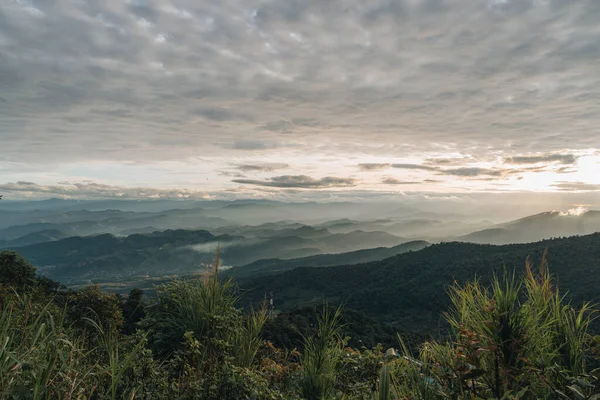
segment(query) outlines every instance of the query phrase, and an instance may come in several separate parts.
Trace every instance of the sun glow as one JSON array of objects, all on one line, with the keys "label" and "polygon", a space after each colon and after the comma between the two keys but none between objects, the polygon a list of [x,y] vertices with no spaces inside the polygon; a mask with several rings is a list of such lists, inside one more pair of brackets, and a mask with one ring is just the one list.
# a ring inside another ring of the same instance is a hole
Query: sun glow
[{"label": "sun glow", "polygon": [[560,215],[563,216],[580,216],[588,212],[590,210],[586,207],[582,206],[578,206],[578,207],[570,209],[565,212],[561,212]]}]

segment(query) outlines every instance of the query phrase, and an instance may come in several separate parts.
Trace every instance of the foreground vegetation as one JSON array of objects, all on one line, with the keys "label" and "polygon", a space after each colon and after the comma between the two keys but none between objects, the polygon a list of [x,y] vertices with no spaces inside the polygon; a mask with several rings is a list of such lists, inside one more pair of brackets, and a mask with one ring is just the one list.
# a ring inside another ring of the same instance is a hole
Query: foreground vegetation
[{"label": "foreground vegetation", "polygon": [[553,283],[544,258],[537,269],[530,264],[515,273],[500,274],[485,284],[478,279],[448,288],[451,307],[444,315],[452,331],[445,340],[423,342],[413,354],[399,337],[396,349],[348,347],[343,310],[324,306],[317,315],[316,325],[299,333],[299,340],[276,345],[265,339],[276,335],[278,325],[264,306],[245,312],[238,308],[237,288],[230,282],[219,281],[216,273],[202,278],[171,282],[160,286],[155,297],[144,304],[141,291],[135,290],[126,298],[100,292],[96,286],[69,292],[48,279],[36,277],[34,268],[15,252],[2,252],[0,256],[0,398],[75,399],[385,399],[600,399],[600,373],[596,368],[600,360],[600,341],[591,334],[589,327],[596,311],[588,304],[572,306]]}]

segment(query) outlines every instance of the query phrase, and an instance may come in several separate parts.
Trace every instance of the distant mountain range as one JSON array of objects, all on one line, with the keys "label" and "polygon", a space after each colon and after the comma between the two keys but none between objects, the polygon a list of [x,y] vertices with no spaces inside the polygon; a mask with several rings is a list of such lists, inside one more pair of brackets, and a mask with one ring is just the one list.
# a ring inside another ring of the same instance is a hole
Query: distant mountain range
[{"label": "distant mountain range", "polygon": [[[125,212],[117,210],[92,211],[70,211],[56,214],[35,216],[37,213],[33,212],[23,216],[13,215],[9,218],[2,218],[2,225],[0,225],[0,240],[9,241],[33,233],[41,231],[54,230],[62,232],[65,236],[84,236],[101,233],[120,234],[138,229],[143,229],[149,226],[157,226],[160,230],[171,229],[197,229],[201,227],[212,228],[231,224],[232,223],[223,219],[210,216],[210,212],[202,209],[184,209],[182,210],[170,210],[158,213],[145,213]],[[19,220],[22,224],[6,226],[12,220]]]},{"label": "distant mountain range", "polygon": [[548,238],[590,234],[600,231],[600,211],[585,211],[570,213],[563,213],[554,211],[542,213],[502,224],[495,225],[486,229],[463,236],[457,239],[467,242],[486,244],[496,244],[525,243]]},{"label": "distant mountain range", "polygon": [[7,247],[18,247],[30,245],[39,243],[48,242],[59,240],[70,236],[64,232],[56,229],[49,229],[29,233],[11,240],[0,241],[0,248]]},{"label": "distant mountain range", "polygon": [[215,254],[201,253],[193,250],[189,247],[213,242],[215,248],[217,242],[226,243],[237,239],[228,235],[215,236],[207,231],[168,230],[149,234],[136,234],[124,237],[118,237],[108,234],[81,237],[77,236],[49,242],[40,243],[13,248],[38,267],[38,271],[52,278],[67,284],[90,282],[101,279],[117,280],[132,276],[154,275],[158,273],[166,275],[181,274],[188,274],[192,271],[201,271],[201,265],[212,262]]},{"label": "distant mountain range", "polygon": [[[302,228],[271,231],[268,235],[250,237],[226,234],[215,235],[205,230],[170,230],[124,236],[105,234],[62,238],[63,232],[52,230],[30,233],[20,238],[0,244],[0,248],[10,248],[18,250],[45,274],[67,284],[79,284],[83,282],[116,281],[135,277],[184,275],[194,273],[201,273],[213,262],[218,245],[221,249],[221,259],[225,266],[240,266],[268,258],[291,259],[310,256],[345,252],[384,246],[397,246],[406,240],[383,232],[368,232],[356,231],[345,234],[333,234],[324,229]],[[370,260],[395,254],[393,250],[378,249],[371,252]],[[340,261],[349,262],[349,257],[339,256]]]},{"label": "distant mountain range", "polygon": [[600,211],[574,210],[565,213],[547,212],[501,224],[453,214],[434,213],[399,204],[315,203],[286,203],[262,200],[218,201],[84,201],[51,199],[46,201],[14,202],[2,200],[0,207],[0,249],[12,248],[21,252],[49,276],[69,284],[128,280],[199,273],[214,259],[216,248],[220,245],[223,269],[234,267],[227,274],[243,279],[258,274],[270,274],[307,266],[314,267],[344,265],[378,261],[407,251],[420,250],[430,243],[463,242],[488,244],[528,243],[550,238],[589,234],[600,231]]}]

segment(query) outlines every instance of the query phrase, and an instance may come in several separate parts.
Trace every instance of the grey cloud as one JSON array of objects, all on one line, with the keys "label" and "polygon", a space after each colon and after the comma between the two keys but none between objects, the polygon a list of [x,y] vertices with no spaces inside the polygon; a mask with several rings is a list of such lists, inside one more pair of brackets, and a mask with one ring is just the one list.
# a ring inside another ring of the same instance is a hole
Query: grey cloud
[{"label": "grey cloud", "polygon": [[321,122],[314,118],[307,117],[305,118],[293,118],[289,120],[270,121],[263,125],[258,127],[258,130],[264,130],[282,133],[290,133],[298,129],[309,128],[321,128],[325,127]]},{"label": "grey cloud", "polygon": [[[599,90],[593,61],[599,59],[596,20],[600,13],[594,2],[475,2],[467,0],[417,2],[406,0],[359,3],[342,0],[336,3],[285,1],[225,0],[216,5],[185,0],[174,5],[158,2],[127,4],[115,1],[73,4],[65,0],[39,3],[12,2],[0,11],[0,20],[4,41],[0,51],[3,62],[0,73],[7,113],[28,120],[24,128],[11,123],[5,128],[19,131],[19,143],[9,144],[11,153],[40,161],[58,152],[79,158],[176,159],[188,153],[189,144],[208,154],[214,149],[206,143],[237,140],[248,132],[259,130],[305,133],[306,129],[327,128],[326,140],[352,139],[352,152],[361,151],[367,141],[362,131],[394,146],[410,143],[422,152],[433,142],[461,147],[472,146],[472,153],[481,152],[480,148],[506,150],[507,143],[517,142],[523,153],[536,149],[555,151],[566,143],[575,150],[595,146],[591,133],[600,115],[595,95]],[[117,143],[109,153],[88,137],[99,128],[83,109],[117,108],[126,101],[136,120],[110,128],[137,141],[164,135],[188,135],[190,143],[185,146],[164,146],[121,152]],[[53,118],[29,118],[31,116],[83,117],[64,137],[30,151],[28,145],[44,135],[43,129],[59,123]],[[194,112],[216,122],[235,121],[237,126],[203,126],[202,133],[187,124]],[[85,156],[71,149],[75,146],[89,149]],[[318,145],[321,140],[310,137],[305,144]],[[165,114],[170,116],[170,124],[163,123]],[[361,127],[350,131],[342,126]],[[286,116],[274,121],[272,115]]]},{"label": "grey cloud", "polygon": [[219,176],[231,177],[238,178],[244,178],[247,176],[243,174],[238,172],[223,171],[219,171]]},{"label": "grey cloud", "polygon": [[199,115],[209,120],[214,121],[221,122],[234,120],[238,119],[245,120],[252,120],[251,116],[246,115],[235,112],[224,108],[214,107],[205,107],[193,109],[189,111],[190,114]]},{"label": "grey cloud", "polygon": [[10,194],[16,194],[20,197],[30,197],[34,198],[45,197],[58,197],[79,199],[102,198],[137,199],[200,199],[212,196],[206,192],[186,189],[162,189],[143,187],[123,187],[103,184],[92,182],[61,182],[57,185],[42,185],[31,182],[19,181],[0,184],[0,191],[7,194],[6,198],[10,197]]},{"label": "grey cloud", "polygon": [[446,175],[468,177],[475,177],[483,175],[499,177],[505,175],[509,171],[499,170],[495,170],[483,168],[471,167],[463,167],[465,168],[447,169],[440,171],[440,174]]},{"label": "grey cloud", "polygon": [[[59,162],[114,161],[175,161],[218,154],[225,165],[244,163],[239,155],[260,151],[267,155],[289,150],[298,160],[307,155],[361,160],[367,157],[428,157],[433,153],[463,154],[474,159],[515,154],[513,162],[521,164],[544,162],[569,165],[575,162],[564,152],[598,148],[597,127],[600,123],[599,81],[600,33],[597,28],[600,11],[596,1],[534,1],[410,0],[359,2],[352,1],[224,0],[217,2],[102,1],[78,2],[58,0],[43,2],[7,2],[0,10],[0,86],[3,100],[0,115],[1,162],[26,162],[44,171]],[[466,170],[469,164],[427,160],[425,165],[397,164],[395,168],[437,172],[465,177],[487,174]],[[282,132],[294,143],[281,142]],[[555,159],[538,159],[549,154]]]},{"label": "grey cloud", "polygon": [[247,164],[239,165],[237,168],[242,171],[247,172],[269,172],[281,169],[285,169],[289,167],[289,164],[279,163],[271,163],[267,164]]},{"label": "grey cloud", "polygon": [[[125,109],[120,108],[118,109],[93,109],[89,110],[90,114],[95,114],[109,117],[113,117],[124,118],[133,117],[134,115],[131,110]],[[63,132],[67,132],[65,131],[63,130]]]},{"label": "grey cloud", "polygon": [[403,169],[424,170],[427,171],[435,171],[439,170],[439,168],[425,165],[415,164],[394,164],[390,165],[394,168]]},{"label": "grey cloud", "polygon": [[425,160],[425,163],[434,166],[448,166],[463,165],[466,163],[477,161],[474,157],[462,157],[458,158],[429,158]]},{"label": "grey cloud", "polygon": [[557,162],[561,164],[572,164],[576,163],[577,159],[576,155],[570,154],[546,154],[544,155],[518,156],[510,157],[504,159],[506,163],[521,164],[533,164],[545,162]]},{"label": "grey cloud", "polygon": [[583,182],[561,182],[551,185],[557,189],[561,191],[600,191],[600,184],[591,184]]},{"label": "grey cloud", "polygon": [[563,174],[573,173],[577,171],[577,169],[576,168],[568,167],[562,167],[555,170],[556,173]]},{"label": "grey cloud", "polygon": [[413,170],[436,171],[440,168],[431,166],[418,164],[412,164],[394,163],[396,164],[388,163],[362,163],[358,165],[360,170],[365,171],[374,171],[381,170],[389,168],[404,169]]},{"label": "grey cloud", "polygon": [[391,164],[387,163],[363,163],[358,165],[359,169],[363,171],[373,171],[385,169],[391,167]]},{"label": "grey cloud", "polygon": [[278,132],[285,132],[289,130],[293,127],[293,124],[289,121],[282,120],[280,121],[271,121],[262,126],[261,126],[257,129],[262,130],[264,130]]},{"label": "grey cloud", "polygon": [[345,187],[355,186],[358,182],[354,179],[350,178],[328,177],[317,179],[304,175],[296,175],[294,176],[286,175],[273,177],[268,180],[262,180],[240,179],[232,180],[236,183],[279,188],[322,188]]},{"label": "grey cloud", "polygon": [[[465,166],[453,168],[443,168],[437,165],[447,166],[450,165],[456,165],[460,162],[465,163],[465,159],[428,159],[426,162],[433,165],[413,164],[395,164],[373,163],[358,164],[359,169],[363,171],[376,171],[391,168],[414,170],[420,170],[433,172],[437,175],[443,175],[468,178],[481,176],[502,177],[518,174],[524,172],[539,172],[548,170],[545,166],[540,166],[514,169],[498,168],[493,169],[487,168]],[[564,173],[568,171],[563,170],[559,171]]]},{"label": "grey cloud", "polygon": [[229,147],[237,150],[261,150],[274,149],[283,146],[279,143],[274,141],[266,140],[261,140],[244,139],[240,140],[235,140],[233,144]]},{"label": "grey cloud", "polygon": [[384,184],[391,185],[407,185],[420,184],[423,182],[411,181],[403,181],[393,178],[385,178],[380,181]]}]

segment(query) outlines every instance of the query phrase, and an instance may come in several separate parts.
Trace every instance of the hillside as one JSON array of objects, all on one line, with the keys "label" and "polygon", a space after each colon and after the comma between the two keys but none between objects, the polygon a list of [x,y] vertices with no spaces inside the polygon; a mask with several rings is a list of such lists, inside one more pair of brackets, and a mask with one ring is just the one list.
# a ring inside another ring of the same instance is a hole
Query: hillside
[{"label": "hillside", "polygon": [[[206,264],[211,264],[218,244],[221,249],[221,259],[225,267],[246,265],[266,258],[292,259],[325,254],[335,254],[382,246],[396,246],[405,240],[383,232],[369,232],[355,231],[345,234],[333,234],[324,229],[315,229],[307,226],[290,228],[286,225],[285,229],[266,230],[259,228],[260,236],[249,237],[226,234],[215,235],[205,230],[169,230],[119,236],[105,234],[60,238],[64,233],[60,231],[46,231],[31,233],[19,238],[0,243],[0,248],[16,249],[38,267],[41,273],[70,285],[105,282],[122,283],[126,280],[134,284],[136,280],[158,277],[204,273]],[[364,260],[380,259],[398,253],[389,253],[379,257],[374,255]],[[342,258],[337,264],[349,262],[347,258]]]},{"label": "hillside", "polygon": [[37,266],[40,272],[54,279],[58,279],[67,284],[83,282],[100,278],[107,278],[117,280],[127,276],[154,274],[158,272],[165,274],[188,273],[194,268],[200,270],[199,265],[205,262],[210,262],[214,256],[200,253],[191,249],[185,250],[185,246],[196,245],[204,243],[229,242],[236,238],[225,235],[216,237],[207,231],[168,230],[163,232],[156,232],[149,234],[136,234],[125,237],[117,237],[109,234],[81,237],[72,237],[60,240],[35,244],[17,248],[19,252]]},{"label": "hillside", "polygon": [[348,265],[324,268],[299,268],[279,274],[239,280],[247,301],[259,301],[268,293],[273,292],[277,308],[284,310],[296,309],[326,301],[334,303],[343,303],[349,308],[359,310],[376,319],[394,324],[400,328],[417,332],[436,331],[441,323],[440,313],[448,307],[447,288],[455,281],[464,282],[476,276],[486,280],[494,273],[502,273],[505,267],[509,270],[523,271],[525,260],[529,257],[538,262],[544,251],[548,248],[550,271],[557,276],[562,290],[568,290],[572,298],[578,301],[593,301],[597,299],[600,285],[600,233],[591,235],[550,240],[535,243],[497,246],[452,242],[433,245],[420,251],[406,253],[384,260],[355,265]]},{"label": "hillside", "polygon": [[232,268],[224,272],[226,276],[230,276],[236,278],[248,277],[254,275],[273,274],[304,266],[309,267],[324,267],[340,265],[350,265],[385,259],[409,251],[417,251],[427,247],[430,243],[423,241],[412,241],[392,247],[383,247],[336,254],[325,254],[293,259],[284,260],[280,259],[271,259],[261,260],[239,267]]},{"label": "hillside", "polygon": [[49,229],[30,233],[12,240],[0,241],[0,248],[9,247],[18,247],[30,245],[40,243],[54,241],[59,240],[65,238],[69,236],[63,232],[55,229]]}]

